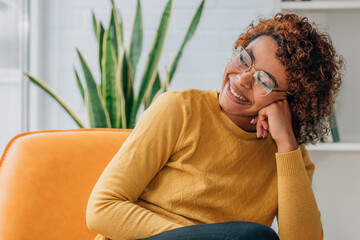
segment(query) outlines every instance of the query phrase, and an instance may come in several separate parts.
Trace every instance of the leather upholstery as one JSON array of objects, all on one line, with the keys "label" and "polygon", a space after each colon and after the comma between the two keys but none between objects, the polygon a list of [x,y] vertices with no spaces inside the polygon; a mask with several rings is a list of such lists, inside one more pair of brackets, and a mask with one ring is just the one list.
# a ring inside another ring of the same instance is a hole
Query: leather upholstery
[{"label": "leather upholstery", "polygon": [[9,240],[42,239],[93,239],[96,235],[87,229],[85,218],[87,201],[94,185],[108,163],[119,149],[132,130],[114,129],[78,129],[76,130],[61,130],[24,133],[13,138],[6,147],[0,161],[0,239]]}]

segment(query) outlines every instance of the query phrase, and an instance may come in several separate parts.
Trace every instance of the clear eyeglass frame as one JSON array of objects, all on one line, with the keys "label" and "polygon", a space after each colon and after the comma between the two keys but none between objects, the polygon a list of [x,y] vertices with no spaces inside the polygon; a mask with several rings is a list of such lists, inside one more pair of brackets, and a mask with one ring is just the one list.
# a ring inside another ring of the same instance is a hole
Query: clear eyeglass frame
[{"label": "clear eyeglass frame", "polygon": [[267,73],[262,70],[258,70],[253,67],[253,59],[249,52],[241,46],[233,45],[233,53],[230,61],[233,67],[240,73],[248,72],[252,67],[256,71],[252,77],[252,87],[258,94],[262,96],[266,96],[272,92],[272,91],[277,92],[288,92],[283,90],[275,89],[275,81]]}]

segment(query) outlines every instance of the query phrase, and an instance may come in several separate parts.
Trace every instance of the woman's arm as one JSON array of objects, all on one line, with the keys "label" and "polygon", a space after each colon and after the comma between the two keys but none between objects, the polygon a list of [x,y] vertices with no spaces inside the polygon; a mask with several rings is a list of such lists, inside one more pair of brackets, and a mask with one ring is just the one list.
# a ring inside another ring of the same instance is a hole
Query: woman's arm
[{"label": "woman's arm", "polygon": [[277,153],[276,156],[278,179],[278,209],[277,218],[278,222],[280,239],[285,240],[300,240],[304,239],[315,240],[323,240],[323,232],[321,220],[321,215],[318,209],[317,203],[311,187],[314,169],[314,165],[310,160],[306,149],[302,146],[296,150],[288,153]]},{"label": "woman's arm", "polygon": [[182,226],[139,206],[134,203],[157,173],[166,163],[174,150],[176,150],[181,134],[184,117],[184,112],[175,93],[164,93],[142,115],[134,130],[104,171],[95,186],[89,200],[87,210],[86,218],[89,229],[112,239],[133,239],[142,238],[169,230],[177,228]]},{"label": "woman's arm", "polygon": [[278,181],[278,210],[277,217],[279,229],[279,235],[281,240],[323,240],[323,232],[320,214],[311,186],[314,169],[314,165],[310,160],[307,152],[304,147],[298,147],[294,134],[292,126],[291,115],[288,104],[286,100],[281,100],[270,105],[260,110],[258,114],[257,123],[257,136],[266,135],[268,130],[277,145],[278,151],[276,158]]}]

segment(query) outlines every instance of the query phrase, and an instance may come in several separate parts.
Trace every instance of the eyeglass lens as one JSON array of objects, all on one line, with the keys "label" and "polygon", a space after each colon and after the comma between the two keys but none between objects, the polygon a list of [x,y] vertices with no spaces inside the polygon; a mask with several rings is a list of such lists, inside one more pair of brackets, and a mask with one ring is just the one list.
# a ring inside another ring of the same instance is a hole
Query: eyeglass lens
[{"label": "eyeglass lens", "polygon": [[[239,46],[234,52],[232,57],[231,60],[233,67],[240,72],[245,72],[249,70],[252,66],[252,59],[250,55],[243,47]],[[260,94],[265,96],[271,92],[275,85],[273,80],[263,71],[259,70],[261,71],[255,71],[253,78],[254,83],[253,84],[253,88]]]}]

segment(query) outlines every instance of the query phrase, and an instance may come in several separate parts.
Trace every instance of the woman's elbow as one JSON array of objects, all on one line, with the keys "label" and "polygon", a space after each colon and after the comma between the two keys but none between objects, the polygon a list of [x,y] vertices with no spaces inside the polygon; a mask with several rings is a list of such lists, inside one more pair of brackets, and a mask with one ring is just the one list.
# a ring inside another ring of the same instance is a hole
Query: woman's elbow
[{"label": "woman's elbow", "polygon": [[104,212],[104,203],[103,201],[99,201],[99,199],[94,198],[92,194],[89,199],[87,204],[86,213],[86,222],[88,229],[92,231],[97,233],[101,232],[102,225],[104,220],[105,220],[103,214],[104,216],[103,210]]}]

